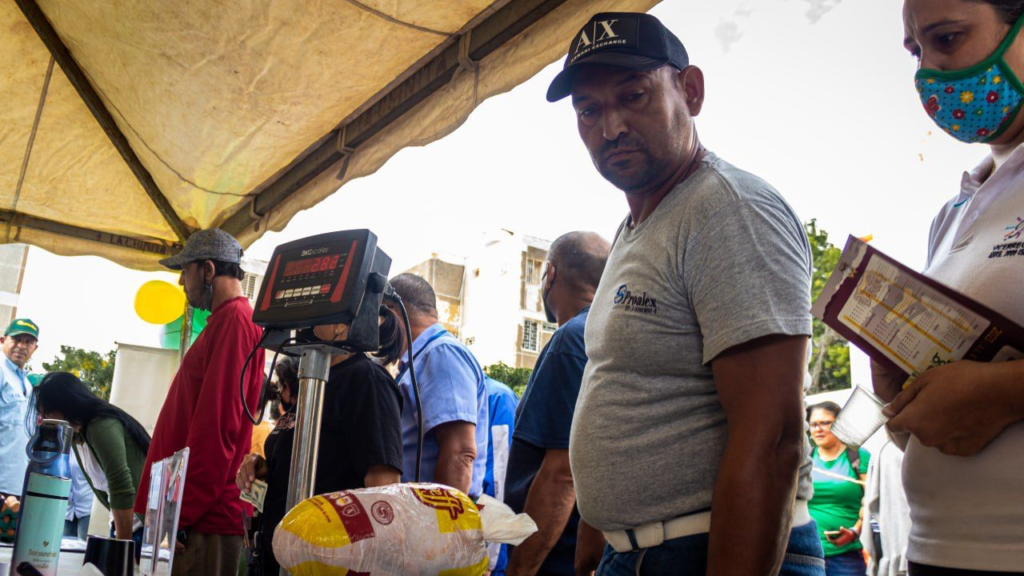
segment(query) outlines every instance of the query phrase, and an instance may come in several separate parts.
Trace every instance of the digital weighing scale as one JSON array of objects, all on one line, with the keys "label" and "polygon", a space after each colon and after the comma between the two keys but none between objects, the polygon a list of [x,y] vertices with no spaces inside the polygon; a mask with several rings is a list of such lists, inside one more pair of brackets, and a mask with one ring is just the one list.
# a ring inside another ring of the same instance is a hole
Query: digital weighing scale
[{"label": "digital weighing scale", "polygon": [[[328,377],[331,354],[338,351],[373,352],[379,349],[379,312],[384,296],[396,302],[402,313],[411,354],[412,341],[408,318],[400,299],[387,282],[392,259],[377,247],[377,236],[366,229],[323,234],[283,244],[275,250],[257,300],[252,321],[266,330],[260,346],[279,352],[301,356],[299,367],[299,389],[286,509],[290,510],[302,501],[313,496],[324,389]],[[347,323],[350,329],[346,340],[325,342],[318,339],[313,332],[313,326]],[[411,375],[422,432],[422,414],[414,370]],[[422,450],[422,433],[416,461]]]}]

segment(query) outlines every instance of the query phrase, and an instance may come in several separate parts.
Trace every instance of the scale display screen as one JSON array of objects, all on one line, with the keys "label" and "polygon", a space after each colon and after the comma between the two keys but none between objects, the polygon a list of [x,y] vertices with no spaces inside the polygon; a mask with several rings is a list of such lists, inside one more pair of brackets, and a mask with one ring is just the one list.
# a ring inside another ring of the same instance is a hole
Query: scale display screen
[{"label": "scale display screen", "polygon": [[297,328],[352,321],[359,309],[376,254],[376,236],[368,230],[354,230],[320,235],[280,245],[271,258],[253,317],[254,322],[265,327],[286,328]]},{"label": "scale display screen", "polygon": [[319,272],[325,272],[337,269],[342,254],[335,254],[322,257],[307,258],[305,259],[292,261],[287,263],[283,272],[283,277],[287,278],[298,275]]},{"label": "scale display screen", "polygon": [[318,250],[327,250],[323,255],[302,258],[302,254],[310,249],[300,252],[284,253],[280,255],[280,263],[284,266],[276,266],[271,275],[280,267],[279,276],[274,279],[274,290],[268,302],[261,302],[260,308],[265,309],[275,306],[302,306],[312,304],[319,300],[329,300],[339,302],[350,271],[351,263],[349,256],[358,246],[358,241],[353,240],[347,245],[331,245]]}]

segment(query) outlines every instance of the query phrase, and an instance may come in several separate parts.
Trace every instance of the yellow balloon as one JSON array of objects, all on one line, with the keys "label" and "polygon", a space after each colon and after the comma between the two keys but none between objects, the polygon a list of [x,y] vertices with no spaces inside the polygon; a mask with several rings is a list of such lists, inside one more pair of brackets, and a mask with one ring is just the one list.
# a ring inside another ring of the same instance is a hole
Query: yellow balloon
[{"label": "yellow balloon", "polygon": [[185,295],[181,288],[165,281],[159,280],[152,280],[142,285],[135,296],[134,307],[137,314],[144,321],[152,324],[163,325],[174,321],[183,314],[185,306]]}]

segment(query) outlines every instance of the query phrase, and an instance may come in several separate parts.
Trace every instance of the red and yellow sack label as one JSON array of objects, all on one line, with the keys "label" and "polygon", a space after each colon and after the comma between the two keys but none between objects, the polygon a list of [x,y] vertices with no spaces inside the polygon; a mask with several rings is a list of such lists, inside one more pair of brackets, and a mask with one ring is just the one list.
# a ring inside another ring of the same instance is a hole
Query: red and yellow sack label
[{"label": "red and yellow sack label", "polygon": [[275,532],[273,543],[275,557],[286,570],[298,576],[324,575],[329,576],[484,576],[489,565],[479,509],[467,496],[451,488],[435,484],[399,484],[386,487],[345,491],[317,496],[299,504],[285,516]]},{"label": "red and yellow sack label", "polygon": [[436,510],[437,519],[439,532],[448,534],[466,530],[481,530],[482,526],[477,508],[469,498],[460,492],[450,488],[442,487],[435,488],[411,488],[413,493],[421,503]]}]

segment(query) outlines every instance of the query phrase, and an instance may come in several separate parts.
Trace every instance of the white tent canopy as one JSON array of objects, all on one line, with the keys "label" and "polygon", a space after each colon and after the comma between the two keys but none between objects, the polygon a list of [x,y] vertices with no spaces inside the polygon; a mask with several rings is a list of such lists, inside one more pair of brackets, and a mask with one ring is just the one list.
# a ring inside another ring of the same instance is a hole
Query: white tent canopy
[{"label": "white tent canopy", "polygon": [[564,54],[569,39],[591,14],[601,11],[647,11],[658,0],[352,0],[230,2],[226,0],[18,0],[0,3],[0,103],[0,243],[26,242],[63,255],[95,254],[136,269],[156,269],[158,259],[174,251],[192,230],[220,226],[248,246],[268,230],[281,230],[297,212],[314,206],[351,179],[372,174],[400,149],[437,140],[457,128],[482,100],[515,87]]}]

